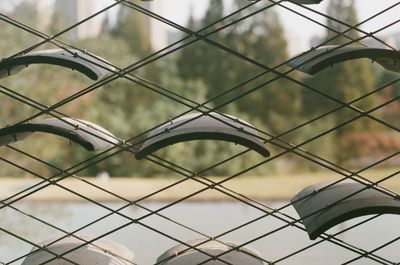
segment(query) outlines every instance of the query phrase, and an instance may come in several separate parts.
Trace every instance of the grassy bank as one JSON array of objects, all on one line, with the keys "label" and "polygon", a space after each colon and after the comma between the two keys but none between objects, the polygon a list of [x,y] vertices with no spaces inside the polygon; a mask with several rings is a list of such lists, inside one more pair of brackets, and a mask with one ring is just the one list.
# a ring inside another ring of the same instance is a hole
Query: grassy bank
[{"label": "grassy bank", "polygon": [[[222,193],[216,189],[209,189],[202,191],[205,187],[203,179],[192,179],[184,181],[178,185],[172,186],[177,182],[182,181],[182,178],[164,177],[142,178],[129,178],[113,177],[107,180],[103,180],[95,178],[83,178],[79,179],[70,177],[57,183],[62,187],[51,185],[27,196],[23,201],[86,201],[74,193],[81,194],[95,201],[123,201],[122,197],[131,201],[135,200],[148,201],[170,201],[177,200],[196,192],[200,192],[188,200],[195,201],[202,201],[209,200],[221,201],[233,199],[229,195]],[[342,175],[329,173],[303,173],[305,174],[264,176],[241,176],[223,183],[224,187],[230,190],[229,194],[237,193],[254,199],[266,201],[279,201],[288,200],[305,187],[316,183],[340,179]],[[3,200],[38,183],[42,180],[26,178],[1,178],[0,193],[0,199]],[[377,181],[389,175],[397,173],[399,169],[387,168],[367,171],[363,176],[373,181]],[[386,181],[382,182],[381,186],[400,193],[400,184],[399,173]],[[210,178],[215,182],[224,181],[223,177]],[[104,189],[102,190],[92,186],[91,183]]]}]

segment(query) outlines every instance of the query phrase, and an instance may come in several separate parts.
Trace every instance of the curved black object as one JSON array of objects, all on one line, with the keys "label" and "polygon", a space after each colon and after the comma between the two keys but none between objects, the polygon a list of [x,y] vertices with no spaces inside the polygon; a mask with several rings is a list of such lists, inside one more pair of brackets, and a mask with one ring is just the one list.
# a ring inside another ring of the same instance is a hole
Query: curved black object
[{"label": "curved black object", "polygon": [[331,46],[327,46],[303,53],[288,63],[289,66],[305,73],[312,75],[334,64],[354,59],[363,58],[368,58],[376,62],[388,70],[398,72],[400,72],[400,51],[378,48],[347,46],[338,48],[337,44]]},{"label": "curved black object", "polygon": [[299,4],[303,4],[307,5],[310,4],[318,4],[324,0],[288,0],[288,1]]},{"label": "curved black object", "polygon": [[[236,248],[240,245],[230,242],[206,241],[201,239],[188,241],[186,245],[182,244],[171,248],[158,257],[156,263],[162,265],[184,265],[204,264],[221,265],[225,264],[240,265],[262,265],[264,264],[259,253],[255,250],[248,247],[240,247],[240,250]],[[211,256],[219,256],[218,259],[213,260]],[[195,249],[187,246],[188,245],[195,247]],[[206,262],[205,261],[211,258],[211,260]],[[228,251],[229,253],[223,254]]]},{"label": "curved black object", "polygon": [[80,72],[93,80],[97,80],[105,76],[115,69],[104,62],[105,60],[92,54],[83,53],[77,50],[73,49],[68,52],[62,49],[48,49],[50,50],[45,50],[33,52],[0,61],[0,78],[9,76],[17,73],[31,64],[49,64],[56,65],[76,70]]},{"label": "curved black object", "polygon": [[214,112],[204,116],[202,113],[194,113],[188,114],[171,121],[170,123],[159,127],[150,132],[148,136],[148,140],[144,142],[140,149],[135,155],[136,159],[140,160],[152,153],[166,146],[181,142],[204,139],[221,140],[240,144],[254,150],[264,156],[269,156],[269,152],[264,146],[261,140],[254,135],[258,135],[257,131],[251,127],[253,126],[232,116],[226,117],[220,114]]},{"label": "curved black object", "polygon": [[312,240],[316,239],[322,233],[334,226],[350,219],[371,214],[400,214],[400,200],[388,195],[373,188],[366,188],[367,184],[363,184],[352,181],[345,181],[329,186],[329,183],[325,183],[308,186],[292,198],[291,200],[303,223],[309,236]]},{"label": "curved black object", "polygon": [[36,132],[42,132],[57,135],[68,139],[82,146],[90,151],[95,151],[104,150],[109,148],[120,142],[118,139],[105,129],[93,123],[87,121],[68,118],[49,118],[36,123],[26,123],[9,126],[0,129],[0,145],[4,145],[22,140]]}]

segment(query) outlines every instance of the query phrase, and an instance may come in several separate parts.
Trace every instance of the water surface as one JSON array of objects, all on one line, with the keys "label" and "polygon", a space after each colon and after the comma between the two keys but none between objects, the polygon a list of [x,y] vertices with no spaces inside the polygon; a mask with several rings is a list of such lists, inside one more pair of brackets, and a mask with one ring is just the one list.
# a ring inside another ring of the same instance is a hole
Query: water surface
[{"label": "water surface", "polygon": [[[81,234],[100,236],[112,230],[117,230],[105,237],[118,242],[134,251],[136,264],[153,264],[158,256],[178,243],[163,234],[169,235],[181,241],[187,241],[208,236],[216,236],[223,235],[219,239],[241,243],[253,241],[248,245],[258,250],[263,258],[269,261],[281,260],[276,264],[340,264],[358,256],[353,252],[329,242],[323,242],[309,249],[285,259],[280,260],[284,257],[318,241],[311,241],[306,233],[300,229],[291,226],[280,229],[288,223],[272,216],[264,216],[265,212],[242,203],[234,202],[209,202],[205,203],[181,203],[165,209],[158,213],[177,222],[175,223],[154,214],[137,206],[129,206],[120,212],[126,217],[114,213],[104,219],[81,230]],[[60,230],[33,219],[11,208],[2,208],[0,212],[0,227],[10,233],[0,231],[0,263],[20,265],[23,258],[11,263],[9,262],[28,253],[33,246],[14,236],[19,236],[37,244],[46,239],[64,235]],[[67,232],[71,232],[81,228],[95,220],[111,213],[109,209],[103,208],[94,204],[84,203],[19,203],[13,206],[25,213],[32,215]],[[338,238],[348,243],[369,251],[399,236],[398,224],[400,220],[400,216],[390,215],[383,215],[363,225],[342,234]],[[400,262],[400,241],[396,241],[376,253],[393,262]],[[331,229],[329,233],[335,233],[365,219],[365,217],[346,222]],[[168,204],[151,202],[140,205],[152,211],[158,210]],[[108,203],[104,206],[114,210],[123,207],[125,203]],[[363,258],[351,264],[380,264]],[[291,206],[282,211],[297,219],[297,215]],[[269,207],[278,208],[286,203],[270,203]],[[236,228],[259,217],[263,217],[258,220],[238,229]],[[140,220],[138,224],[132,223],[127,217]],[[187,225],[189,229],[178,224]]]}]

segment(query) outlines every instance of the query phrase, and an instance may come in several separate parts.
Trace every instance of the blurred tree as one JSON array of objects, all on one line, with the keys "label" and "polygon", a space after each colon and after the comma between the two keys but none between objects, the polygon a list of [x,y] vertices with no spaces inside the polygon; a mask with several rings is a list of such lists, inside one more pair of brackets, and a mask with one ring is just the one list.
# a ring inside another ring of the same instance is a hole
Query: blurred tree
[{"label": "blurred tree", "polygon": [[[184,79],[201,79],[207,87],[207,98],[214,97],[263,71],[259,67],[245,61],[204,41],[199,41],[195,45],[191,45],[184,49],[179,55],[177,62],[180,74]],[[270,10],[250,17],[223,30],[216,32],[209,36],[210,39],[263,64],[271,68],[275,67],[287,59],[287,45],[283,29],[278,16],[274,11]],[[247,95],[234,103],[239,111],[250,114],[252,119],[257,119],[265,124],[275,124],[274,128],[269,128],[274,132],[278,132],[287,128],[296,118],[300,105],[299,88],[284,78],[279,79]],[[203,28],[217,21],[223,17],[224,4],[222,0],[212,0],[202,20],[198,23],[191,17],[188,23],[188,28]],[[243,93],[247,90],[276,77],[276,75],[270,73],[252,82],[250,86],[243,86],[226,96],[213,101],[214,105],[218,105]],[[222,22],[211,26],[204,32],[210,32],[222,26]],[[246,9],[246,14],[257,11],[259,4]],[[235,1],[235,10],[247,3],[241,1]],[[281,72],[285,68],[279,68]]]},{"label": "blurred tree", "polygon": [[121,5],[117,15],[117,20],[115,26],[111,30],[112,36],[116,37],[121,38],[127,43],[131,50],[131,52],[141,58],[148,55],[151,51],[151,47],[150,40],[147,28],[147,23],[148,17],[140,12],[129,8],[125,6]]},{"label": "blurred tree", "polygon": [[[368,60],[355,60],[339,64],[325,70],[306,80],[306,84],[345,103],[349,102],[367,93],[372,90],[374,83],[372,76],[372,71]],[[325,36],[325,40],[333,38],[329,43],[338,45],[348,43],[350,39],[336,33],[347,30],[351,26],[357,24],[357,18],[354,4],[355,0],[333,0],[329,2],[327,9],[327,14],[331,17],[343,23],[328,18],[326,24],[328,28]],[[360,121],[351,123],[340,129],[335,131],[337,146],[337,151],[335,155],[336,162],[344,163],[353,156],[354,147],[347,142],[347,135],[359,131],[371,128],[373,122],[367,118],[362,118]],[[304,113],[311,115],[329,110],[341,105],[339,103],[322,97],[309,89],[304,88],[303,99]],[[335,126],[349,119],[358,113],[348,110],[337,112],[332,114]],[[368,97],[355,105],[362,110],[367,110],[374,106],[374,98]],[[358,38],[358,33],[353,30],[345,34],[352,39]]]},{"label": "blurred tree", "polygon": [[54,35],[60,32],[66,28],[68,26],[62,14],[57,10],[53,10],[53,12],[51,16],[51,23],[49,23],[48,28],[47,30],[50,35]]},{"label": "blurred tree", "polygon": [[37,27],[38,21],[38,11],[35,7],[35,3],[28,1],[21,1],[21,2],[17,4],[14,8],[12,12],[13,17],[16,19],[34,27]]},{"label": "blurred tree", "polygon": [[[177,103],[124,78],[120,78],[90,93],[71,102],[59,109],[66,115],[95,122],[109,130],[121,139],[129,139],[187,110],[188,107]],[[261,70],[256,67],[243,69],[242,61],[227,53],[203,41],[199,41],[192,54],[179,57],[177,62],[164,59],[159,63],[154,61],[148,66],[139,69],[133,73],[193,100],[201,102],[244,80],[244,76],[255,76],[251,69]],[[104,25],[101,36],[78,41],[75,46],[101,56],[121,69],[151,53],[150,42],[146,29],[146,17],[131,9],[122,6],[116,25]],[[286,58],[286,44],[277,15],[272,14],[263,19],[264,13],[259,17],[253,18],[237,27],[233,27],[210,35],[212,39],[272,67]],[[4,84],[26,96],[47,105],[51,105],[92,84],[92,82],[78,73],[52,66],[41,65],[24,70],[16,76],[5,79]],[[254,124],[261,129],[267,129],[263,124],[276,121],[276,128],[288,122],[293,115],[287,109],[296,106],[295,93],[290,84],[281,83],[277,86],[273,83],[252,93],[244,98],[247,102],[229,104],[224,111]],[[178,144],[156,152],[162,157],[192,170],[197,171],[233,155],[244,149],[240,146],[225,142],[209,141],[194,141],[188,143]],[[27,152],[64,169],[93,156],[81,147],[48,135],[41,135],[33,141],[20,144]],[[131,153],[123,152],[90,167],[86,170],[78,173],[82,175],[95,175],[101,171],[108,171],[113,176],[152,176],[172,172],[145,161],[136,161]],[[1,120],[3,125],[14,123],[38,111],[20,102],[15,102],[2,94],[0,99],[3,109]],[[222,175],[231,174],[256,163],[260,156],[251,151],[229,163],[207,172],[207,174]],[[18,51],[37,42],[30,33],[25,37],[21,30],[11,27],[2,36],[9,36],[6,43],[0,42],[0,46]],[[35,162],[20,154],[3,149],[1,154],[45,176],[51,176],[56,170]],[[212,24],[223,16],[223,0],[212,0],[205,16],[198,25],[194,19],[190,22],[193,28]],[[61,18],[54,14],[53,18],[59,21],[49,25],[48,31],[54,33],[63,28]],[[22,175],[21,170],[7,169],[5,175]],[[251,173],[265,173],[265,168],[260,167]],[[205,32],[210,32],[221,25],[214,25]],[[212,108],[218,102],[213,102],[207,106]],[[49,44],[40,48],[55,47]],[[5,57],[12,55],[6,52]],[[267,79],[275,76],[270,74]],[[48,117],[44,115],[40,119]]]},{"label": "blurred tree", "polygon": [[[203,45],[198,45],[197,49],[188,48],[193,46],[193,44],[186,48],[183,49],[177,58],[177,64],[179,71],[180,76],[186,79],[200,79],[204,71],[203,65],[196,62],[202,57],[204,52],[203,49]],[[194,19],[192,8],[191,10],[188,22],[186,27],[193,31],[197,31],[199,27],[199,22]],[[202,41],[197,41],[200,42]]]},{"label": "blurred tree", "polygon": [[[35,65],[23,70],[15,75],[2,79],[2,85],[6,88],[1,88],[0,101],[0,105],[3,109],[0,113],[0,127],[17,123],[38,112],[39,110],[5,94],[7,88],[13,91],[8,93],[17,93],[42,104],[42,105],[49,106],[68,96],[84,87],[87,80],[76,72],[66,70],[60,67],[41,64]],[[61,167],[67,166],[74,160],[67,156],[70,152],[69,148],[64,148],[70,145],[68,141],[64,141],[57,137],[39,133],[33,138],[29,138],[25,141],[17,143],[14,145],[28,153],[55,164]],[[42,40],[34,35],[5,22],[2,26],[1,37],[3,41],[0,42],[0,52],[2,57],[9,57],[22,50],[26,49]],[[51,175],[55,172],[53,168],[48,167],[22,154],[7,148],[1,148],[1,156],[5,157],[9,160],[18,162],[18,164],[46,177]],[[37,14],[31,3],[27,1],[21,1],[19,5],[15,6],[7,15],[13,19],[17,19],[28,25],[34,27],[37,20]],[[84,106],[86,99],[82,99],[62,108],[62,111],[72,116],[84,118]],[[4,165],[3,176],[14,176],[29,175],[28,173],[9,165]],[[37,49],[55,48],[53,45],[45,44]],[[36,119],[39,120],[50,117],[47,115],[42,115]]]},{"label": "blurred tree", "polygon": [[[212,95],[212,91],[217,91],[225,87],[227,82],[226,75],[228,68],[228,56],[226,53],[203,40],[199,40],[195,44],[191,44],[180,53],[177,59],[177,65],[181,76],[185,79],[201,79],[207,87],[209,91]],[[190,16],[187,27],[193,31],[207,27],[207,29],[202,31],[201,34],[205,35],[212,32],[222,25],[219,24],[211,25],[223,17],[224,8],[224,4],[223,0],[211,0],[203,18],[198,23],[194,20],[193,15]],[[223,42],[224,36],[222,32],[219,31],[206,37],[218,43]]]},{"label": "blurred tree", "polygon": [[[287,42],[285,37],[284,30],[277,13],[273,9],[269,9],[261,13],[252,16],[243,23],[235,24],[230,32],[228,37],[230,45],[238,52],[272,69],[274,68],[279,72],[284,72],[288,69],[280,66],[287,58]],[[252,83],[251,87],[267,82],[276,78],[278,79],[252,92],[248,95],[237,101],[238,109],[265,123],[273,133],[278,133],[290,128],[297,119],[297,114],[300,107],[300,89],[291,81],[283,77],[278,77],[274,72],[269,72]],[[235,72],[236,84],[239,84],[247,78],[252,77],[264,70],[248,67],[240,61],[236,61],[230,66]],[[256,12],[261,6],[254,5],[247,9],[247,13]],[[235,3],[239,9],[244,3],[238,0]],[[244,92],[247,88],[238,89],[240,93]]]},{"label": "blurred tree", "polygon": [[[187,107],[153,92],[146,88],[125,79],[121,79],[112,82],[97,90],[93,94],[95,98],[87,111],[91,114],[89,119],[108,129],[121,139],[129,139],[187,110]],[[159,151],[157,154],[168,160],[196,171],[207,167],[210,163],[224,159],[238,152],[241,148],[233,144],[210,141],[195,141],[188,143],[175,145]],[[134,62],[145,54],[135,54],[137,50],[133,49],[127,39],[115,35],[116,26],[111,31],[111,36],[107,36],[107,32],[95,39],[87,39],[80,42],[76,45],[100,56],[122,68]],[[171,171],[145,161],[136,161],[132,153],[123,152],[89,168],[81,174],[94,175],[101,171],[107,171],[113,176],[153,176],[159,174],[171,174]],[[160,63],[154,62],[157,68],[157,78],[149,80],[176,93],[201,103],[205,100],[207,91],[203,81],[194,79],[182,79],[179,75],[174,61],[164,59]],[[246,157],[237,159],[235,168],[228,164],[207,172],[208,174],[226,175],[253,160],[247,158],[255,155],[251,154]],[[71,153],[71,157],[75,158],[79,161],[86,157],[84,152]],[[140,76],[145,77],[149,68],[134,71]],[[141,83],[153,86],[142,79]],[[234,114],[241,117],[236,110]],[[70,152],[78,152],[77,148]],[[142,38],[148,38],[143,33]],[[133,142],[137,142],[136,138]]]},{"label": "blurred tree", "polygon": [[[123,39],[130,49],[131,54],[135,55],[136,59],[129,62],[132,64],[141,59],[149,55],[153,52],[152,50],[149,29],[149,17],[140,12],[123,5],[121,5],[117,15],[117,19],[116,24],[110,27],[111,28],[110,32],[112,37]],[[159,77],[158,72],[161,70],[157,68],[157,63],[151,63],[141,67],[140,71],[141,75],[154,82],[159,82]],[[142,1],[135,1],[139,5],[143,3]]]},{"label": "blurred tree", "polygon": [[[337,32],[342,32],[349,29],[352,26],[358,24],[357,13],[355,7],[355,0],[340,0],[338,1],[330,0],[329,4],[326,10],[328,16],[335,19],[331,19],[327,18],[326,23],[327,28],[326,37],[328,39],[335,37],[332,44],[341,44],[346,43],[350,40],[343,36],[337,34]],[[346,36],[353,38],[359,37],[359,32],[353,29],[346,33]]]},{"label": "blurred tree", "polygon": [[[135,104],[127,100],[126,102],[121,98],[111,101],[115,96],[111,91],[118,89],[125,89],[129,96],[129,91],[136,88],[120,82],[118,87],[106,86],[97,93],[98,102],[96,108],[91,108],[92,118],[121,138],[128,139],[152,128],[188,110],[188,107],[161,96],[156,96],[147,104],[142,104],[141,100],[134,99]],[[198,171],[205,168],[211,164],[224,159],[235,154],[244,148],[227,142],[215,141],[206,141],[195,141],[169,146],[155,153],[162,158],[194,171]],[[132,153],[124,152],[90,168],[88,174],[93,175],[100,171],[108,171],[111,175],[124,176],[148,176],[167,175],[172,174],[171,170],[163,168],[145,160],[136,161]],[[206,90],[204,84],[198,80],[184,80],[180,78],[174,61],[164,61],[161,66],[160,79],[164,87],[170,88],[175,92],[198,102],[204,102]],[[227,175],[250,165],[260,155],[252,153],[235,160],[235,167],[230,164],[226,164],[215,169],[207,171],[205,175]],[[233,112],[241,118],[246,119],[246,117],[233,110]],[[141,137],[132,141],[133,144],[146,138]],[[124,103],[132,105],[130,110],[124,107]],[[111,119],[109,113],[114,113]]]},{"label": "blurred tree", "polygon": [[[118,79],[96,90],[93,94],[94,98],[88,106],[86,113],[90,116],[89,120],[93,121],[109,130],[121,139],[129,139],[187,110],[187,107],[153,92],[146,88],[125,79]],[[113,176],[153,176],[161,174],[171,174],[171,171],[145,161],[136,161],[133,154],[128,152],[123,152],[100,163],[93,165],[80,174],[95,175],[102,171],[107,171]],[[223,151],[217,152],[210,152],[211,155],[201,155],[208,147],[214,150],[220,144],[199,142],[194,142],[174,146],[158,152],[160,156],[166,159],[191,168],[198,169],[207,165],[206,161],[215,160],[218,153],[220,157],[226,157],[227,153]],[[118,66],[123,67],[135,61],[137,57],[133,53],[124,39],[109,36],[105,34],[95,39],[87,39],[80,42],[77,46],[86,48],[90,52],[101,54],[103,58]],[[160,83],[164,87],[198,102],[204,101],[206,89],[201,81],[189,80],[183,80],[179,77],[174,61],[164,60],[157,66],[162,70],[158,72]],[[71,149],[71,158],[76,158],[77,163],[90,154],[78,148]],[[225,173],[229,166],[219,169],[218,173]],[[137,75],[141,76],[141,71],[138,71]],[[142,80],[144,84],[151,85]],[[139,140],[135,138],[134,143]]]},{"label": "blurred tree", "polygon": [[[391,100],[396,97],[400,97],[400,81],[397,80],[400,78],[400,76],[396,73],[384,70],[383,70],[379,78],[377,83],[377,87],[381,87],[386,86],[383,90],[379,99],[379,104],[382,104]],[[390,124],[399,128],[400,126],[400,101],[397,100],[390,103],[390,104],[379,110],[380,116],[382,119]]]}]

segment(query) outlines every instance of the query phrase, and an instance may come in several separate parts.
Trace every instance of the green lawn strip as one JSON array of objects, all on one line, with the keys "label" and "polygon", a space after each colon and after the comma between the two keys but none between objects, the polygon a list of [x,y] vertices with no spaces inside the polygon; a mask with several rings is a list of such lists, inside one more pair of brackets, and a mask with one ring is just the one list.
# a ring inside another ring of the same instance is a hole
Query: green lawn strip
[{"label": "green lawn strip", "polygon": [[[253,199],[268,201],[287,201],[298,192],[305,187],[319,182],[323,182],[340,179],[341,175],[328,172],[320,172],[314,173],[291,174],[282,174],[263,176],[240,176],[223,184],[225,188],[244,195]],[[84,179],[96,185],[130,200],[137,200],[153,192],[161,189],[181,179],[177,177],[159,177],[145,178],[112,177],[106,180],[88,177]],[[59,184],[98,201],[122,201],[111,194],[110,194],[77,179],[69,178],[59,182]],[[170,188],[151,197],[145,201],[172,201],[183,197],[203,188],[204,185],[194,180],[188,180],[174,187]],[[84,201],[80,197],[58,187],[53,185],[25,198],[24,201]],[[30,178],[1,178],[0,193],[0,199],[3,200],[15,193],[40,181],[41,180]],[[208,201],[212,200],[219,201],[231,200],[232,198],[222,193],[215,189],[210,189],[195,196],[190,200],[195,201]],[[399,170],[399,168],[383,168],[368,171],[361,175],[372,181],[377,181]],[[396,192],[400,194],[400,185],[399,174],[388,180],[381,183],[380,185]],[[210,177],[209,179],[217,182],[223,179],[223,177]]]}]

